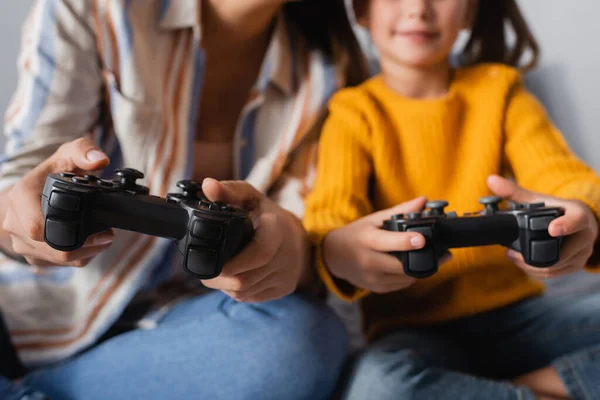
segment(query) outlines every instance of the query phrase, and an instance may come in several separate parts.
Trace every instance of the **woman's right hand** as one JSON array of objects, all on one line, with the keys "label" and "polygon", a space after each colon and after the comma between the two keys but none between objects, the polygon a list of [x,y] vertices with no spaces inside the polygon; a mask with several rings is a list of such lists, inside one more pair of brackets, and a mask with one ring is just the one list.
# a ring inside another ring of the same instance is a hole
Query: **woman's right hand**
[{"label": "woman's right hand", "polygon": [[11,253],[23,256],[28,263],[35,266],[69,266],[82,267],[88,264],[96,255],[109,247],[114,235],[112,230],[99,233],[88,238],[83,247],[72,252],[66,252],[55,250],[44,242],[44,219],[41,206],[41,196],[47,175],[51,173],[62,172],[84,173],[98,170],[108,167],[109,159],[98,147],[95,142],[87,138],[81,138],[64,144],[50,157],[28,173],[6,193],[2,194],[2,206],[5,212],[2,227],[4,236],[9,235],[10,239],[7,251]]},{"label": "woman's right hand", "polygon": [[[423,196],[390,208],[368,215],[328,234],[325,238],[323,245],[323,257],[328,269],[333,275],[350,283],[357,287],[365,289],[375,293],[387,293],[407,288],[415,282],[414,278],[406,275],[403,271],[403,265],[396,257],[387,253],[394,251],[406,251],[420,249],[425,245],[425,239],[420,233],[398,232],[392,232],[381,229],[382,223],[392,215],[403,213],[422,211],[427,201]],[[439,261],[440,265],[450,260],[451,256],[449,252]]]}]

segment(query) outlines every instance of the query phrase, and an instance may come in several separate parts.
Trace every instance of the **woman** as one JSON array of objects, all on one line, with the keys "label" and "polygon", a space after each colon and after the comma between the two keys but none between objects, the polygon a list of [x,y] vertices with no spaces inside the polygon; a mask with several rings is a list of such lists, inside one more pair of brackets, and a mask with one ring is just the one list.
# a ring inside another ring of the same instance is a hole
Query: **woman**
[{"label": "woman", "polygon": [[[187,396],[216,399],[221,398],[328,398],[347,352],[343,326],[327,308],[298,291],[309,291],[314,278],[310,265],[309,241],[301,223],[303,196],[310,185],[316,138],[330,95],[342,86],[357,84],[365,76],[364,63],[341,0],[320,1],[250,0],[105,1],[41,0],[35,4],[24,28],[18,89],[6,115],[7,147],[0,173],[3,248],[7,258],[0,271],[0,305],[14,346],[28,370],[15,391],[37,390],[55,398],[183,398]],[[209,199],[246,207],[254,216],[256,231],[254,241],[226,265],[220,277],[198,283],[182,273],[181,258],[169,241],[117,230],[93,235],[82,249],[69,253],[56,252],[44,243],[40,196],[47,173],[66,170],[99,171],[108,178],[121,165],[145,172],[142,182],[154,194],[163,197],[183,178],[203,181],[202,191]],[[217,290],[204,295],[203,286]]]}]

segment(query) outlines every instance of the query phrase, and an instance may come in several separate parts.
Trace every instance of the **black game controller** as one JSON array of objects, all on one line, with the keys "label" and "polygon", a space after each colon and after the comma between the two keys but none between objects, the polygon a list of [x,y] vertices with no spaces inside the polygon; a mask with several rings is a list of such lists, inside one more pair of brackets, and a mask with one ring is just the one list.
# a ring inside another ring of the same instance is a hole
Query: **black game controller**
[{"label": "black game controller", "polygon": [[173,240],[184,257],[184,267],[187,272],[201,279],[210,279],[220,275],[223,265],[248,244],[254,233],[253,224],[246,212],[221,203],[210,202],[200,196],[201,185],[195,181],[185,180],[177,183],[181,193],[170,193],[164,198],[150,195],[147,187],[137,184],[135,180],[144,178],[143,173],[134,169],[124,168],[115,171],[117,177],[112,180],[101,179],[93,175],[80,176],[65,172],[48,175],[43,189],[42,206],[45,221],[44,228],[44,239],[52,248],[63,251],[72,251],[82,247],[88,236],[112,228],[121,229]]},{"label": "black game controller", "polygon": [[390,231],[421,233],[427,241],[423,249],[405,252],[391,252],[402,262],[405,274],[415,278],[424,278],[434,275],[438,270],[438,261],[449,249],[493,245],[501,245],[521,253],[526,263],[539,268],[550,267],[558,262],[562,237],[551,237],[548,231],[549,224],[555,219],[564,214],[564,209],[557,207],[546,207],[544,203],[532,203],[524,204],[511,202],[510,208],[500,210],[499,205],[504,199],[494,196],[480,198],[479,203],[485,206],[482,211],[458,217],[455,212],[445,213],[444,209],[449,205],[446,201],[436,201],[428,202],[423,212],[394,215],[391,219],[384,221],[383,229]]}]

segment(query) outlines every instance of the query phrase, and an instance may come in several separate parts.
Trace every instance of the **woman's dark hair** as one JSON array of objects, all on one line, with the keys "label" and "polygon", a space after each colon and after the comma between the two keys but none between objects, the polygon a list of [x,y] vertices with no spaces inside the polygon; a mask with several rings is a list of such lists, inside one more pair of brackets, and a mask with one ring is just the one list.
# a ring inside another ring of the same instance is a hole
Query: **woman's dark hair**
[{"label": "woman's dark hair", "polygon": [[[479,0],[473,25],[471,35],[462,52],[462,62],[468,65],[486,62],[496,62],[518,67],[522,57],[529,48],[532,52],[531,61],[520,68],[527,71],[534,68],[538,62],[539,52],[539,47],[520,10],[515,0]],[[514,44],[509,46],[505,29],[507,21],[515,34]]]},{"label": "woman's dark hair", "polygon": [[366,60],[354,32],[343,0],[302,0],[304,1],[286,3],[283,7],[284,16],[291,29],[298,33],[304,40],[309,48],[321,51],[330,61],[335,62],[339,51],[346,54],[348,61],[346,73],[346,86],[356,86],[368,78],[368,69]]}]

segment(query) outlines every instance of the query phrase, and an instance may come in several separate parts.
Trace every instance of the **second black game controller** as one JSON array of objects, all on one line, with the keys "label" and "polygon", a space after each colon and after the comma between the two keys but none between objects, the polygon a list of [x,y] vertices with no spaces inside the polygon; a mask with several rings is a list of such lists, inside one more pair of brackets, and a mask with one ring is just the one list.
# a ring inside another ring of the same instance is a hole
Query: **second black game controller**
[{"label": "second black game controller", "polygon": [[405,274],[415,278],[426,278],[437,273],[439,260],[449,249],[493,245],[501,245],[521,253],[526,264],[541,268],[549,267],[559,262],[562,237],[551,237],[547,229],[551,222],[564,214],[564,209],[557,207],[548,207],[543,203],[511,203],[510,208],[500,209],[499,206],[503,199],[496,196],[482,197],[479,203],[485,206],[482,211],[466,214],[460,217],[454,212],[447,213],[443,210],[449,205],[445,200],[428,202],[423,212],[395,215],[383,222],[383,229],[390,231],[405,232],[417,232],[425,236],[426,244],[421,250],[393,253],[402,263]]},{"label": "second black game controller", "polygon": [[46,180],[42,197],[42,209],[44,217],[44,240],[52,248],[63,251],[73,251],[82,247],[88,236],[113,228],[120,229],[173,240],[184,257],[184,270],[200,279],[211,279],[219,276],[225,263],[243,249],[253,237],[254,231],[252,222],[247,212],[228,205],[208,201],[200,195],[201,184],[188,180],[178,181],[177,186],[182,190],[178,193],[170,193],[164,198],[150,195],[147,187],[137,184],[136,180],[144,178],[143,173],[134,169],[125,168],[117,170],[115,179],[102,179],[94,175],[77,175],[65,172],[50,174]]}]

